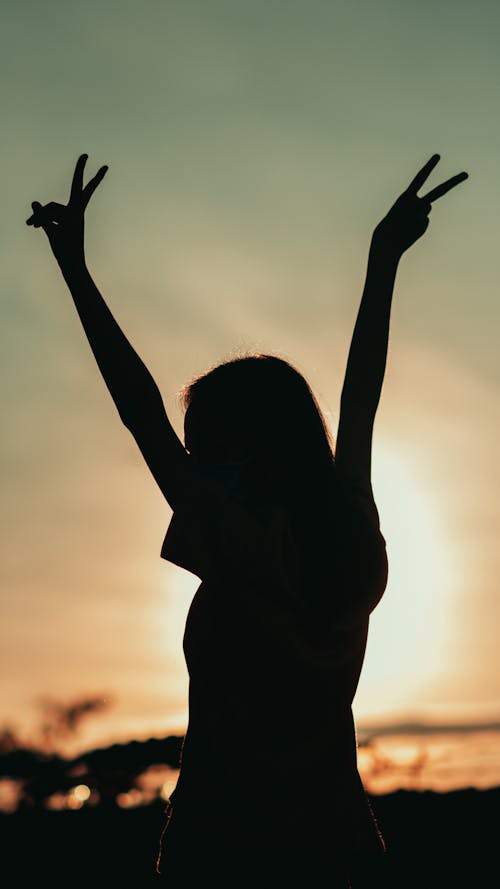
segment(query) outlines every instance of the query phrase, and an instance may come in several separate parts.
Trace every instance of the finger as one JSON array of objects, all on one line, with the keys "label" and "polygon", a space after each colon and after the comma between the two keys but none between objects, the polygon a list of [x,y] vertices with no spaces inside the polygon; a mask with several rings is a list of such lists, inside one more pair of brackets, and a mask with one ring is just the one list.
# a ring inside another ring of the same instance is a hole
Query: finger
[{"label": "finger", "polygon": [[35,227],[44,227],[50,224],[60,224],[63,220],[64,214],[67,208],[63,205],[58,203],[52,202],[44,206],[37,202],[33,202],[32,207],[34,211],[33,215],[27,220],[27,224],[31,224]]},{"label": "finger", "polygon": [[33,211],[32,216],[27,219],[26,222],[27,225],[34,225],[35,227],[39,227],[39,223],[35,222],[38,216],[38,211],[43,207],[40,203],[34,200],[31,204]]},{"label": "finger", "polygon": [[466,172],[462,172],[447,180],[433,189],[424,196],[423,195],[423,200],[431,202],[441,197],[458,184],[468,178],[468,174]]},{"label": "finger", "polygon": [[428,198],[419,198],[420,205],[420,209],[423,215],[427,216],[431,211],[432,210],[432,206],[431,202],[426,199]]},{"label": "finger", "polygon": [[409,185],[407,191],[417,193],[432,171],[439,161],[440,159],[440,155],[435,153],[419,171]]},{"label": "finger", "polygon": [[36,228],[43,227],[46,218],[45,213],[45,207],[36,201],[32,203],[33,215],[27,220],[27,224],[32,225]]},{"label": "finger", "polygon": [[82,194],[84,205],[85,208],[90,200],[94,192],[104,177],[109,167],[105,165],[100,168],[96,174],[87,184],[84,188]]},{"label": "finger", "polygon": [[67,212],[67,207],[62,204],[54,202],[50,202],[38,210],[44,220],[60,223],[64,220],[64,216]]},{"label": "finger", "polygon": [[81,198],[83,186],[83,174],[85,165],[88,158],[88,154],[81,154],[76,163],[71,187],[70,198],[70,203],[73,203]]}]

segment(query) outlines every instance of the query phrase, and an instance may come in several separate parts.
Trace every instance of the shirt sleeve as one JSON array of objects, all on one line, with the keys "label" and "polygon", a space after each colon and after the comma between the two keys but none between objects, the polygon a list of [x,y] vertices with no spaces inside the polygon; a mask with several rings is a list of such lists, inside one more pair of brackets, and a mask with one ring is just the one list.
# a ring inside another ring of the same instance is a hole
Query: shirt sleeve
[{"label": "shirt sleeve", "polygon": [[[340,597],[364,613],[373,609],[383,594],[387,580],[387,561],[385,540],[381,532],[378,511],[371,492],[355,482],[341,478],[332,490],[336,518],[316,536],[313,530],[313,550],[309,552],[311,541],[303,538],[306,530],[302,521],[299,530],[285,509],[276,504],[256,504],[240,488],[232,467],[217,467],[216,474],[209,466],[197,469],[174,511],[161,548],[161,557],[187,570],[205,582],[264,590],[280,590],[286,601],[300,602],[304,597],[304,583],[310,583],[315,564],[325,563],[322,583],[332,587],[333,599]],[[311,516],[310,526],[315,526],[315,517]]]},{"label": "shirt sleeve", "polygon": [[223,514],[228,505],[231,495],[231,489],[224,479],[218,483],[207,474],[196,468],[174,510],[164,538],[161,550],[161,557],[192,573],[204,581],[212,578],[217,569],[220,546],[218,542],[218,535],[214,534],[214,527],[219,525]]},{"label": "shirt sleeve", "polygon": [[216,473],[209,467],[195,472],[172,516],[161,549],[161,557],[191,572],[202,580],[226,584],[243,578],[252,581],[272,580],[273,575],[283,569],[288,547],[283,539],[286,529],[278,514],[279,510],[267,504],[260,505],[250,502],[239,488],[237,475],[231,467],[217,467]]}]

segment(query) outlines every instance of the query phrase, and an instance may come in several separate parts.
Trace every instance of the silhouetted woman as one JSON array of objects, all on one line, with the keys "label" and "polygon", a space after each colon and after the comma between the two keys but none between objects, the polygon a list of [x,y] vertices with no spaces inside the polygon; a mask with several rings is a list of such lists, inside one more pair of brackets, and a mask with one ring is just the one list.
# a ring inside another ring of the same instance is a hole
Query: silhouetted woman
[{"label": "silhouetted woman", "polygon": [[73,299],[92,350],[124,425],[130,430],[173,513],[160,555],[202,580],[189,609],[183,645],[189,674],[189,720],[178,783],[168,807],[157,871],[174,886],[198,886],[203,879],[218,887],[323,886],[332,888],[363,885],[363,866],[375,886],[385,846],[358,775],[352,705],[364,657],[370,615],[386,589],[388,562],[371,485],[372,431],[385,371],[391,302],[397,267],[402,254],[426,231],[431,203],[468,176],[462,172],[420,197],[417,193],[440,158],[431,157],[372,233],[365,285],[352,339],[342,392],[335,448],[317,402],[304,377],[278,355],[244,355],[216,366],[184,388],[185,440],[182,445],[167,417],[158,387],[112,316],[87,268],[84,251],[84,210],[107,168],[83,185],[86,154],[77,160],[68,205],[35,203],[28,223],[44,229]]}]

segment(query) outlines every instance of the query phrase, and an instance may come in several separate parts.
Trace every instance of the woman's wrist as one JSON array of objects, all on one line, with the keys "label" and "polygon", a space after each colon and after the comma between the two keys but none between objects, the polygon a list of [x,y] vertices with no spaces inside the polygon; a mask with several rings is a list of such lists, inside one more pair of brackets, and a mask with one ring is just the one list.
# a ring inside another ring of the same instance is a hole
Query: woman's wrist
[{"label": "woman's wrist", "polygon": [[77,253],[79,254],[67,254],[63,257],[56,257],[59,266],[64,278],[68,282],[76,280],[80,280],[85,276],[89,276],[89,272],[84,254]]},{"label": "woman's wrist", "polygon": [[66,249],[57,253],[54,253],[56,260],[62,271],[63,270],[80,270],[86,268],[86,261],[84,249],[80,247],[76,247],[73,249]]},{"label": "woman's wrist", "polygon": [[389,267],[397,267],[402,255],[401,251],[395,246],[393,242],[375,229],[371,239],[369,251],[369,261]]}]

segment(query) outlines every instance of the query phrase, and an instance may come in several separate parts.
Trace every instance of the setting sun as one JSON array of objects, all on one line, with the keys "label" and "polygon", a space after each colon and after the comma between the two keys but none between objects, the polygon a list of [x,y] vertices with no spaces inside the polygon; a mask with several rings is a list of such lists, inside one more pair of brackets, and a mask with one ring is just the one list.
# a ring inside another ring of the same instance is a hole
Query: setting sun
[{"label": "setting sun", "polygon": [[447,646],[453,597],[457,581],[457,574],[453,556],[453,543],[446,530],[446,506],[437,493],[425,486],[416,467],[388,448],[379,447],[374,461],[373,486],[378,505],[382,532],[386,538],[389,562],[389,576],[386,592],[371,617],[371,628],[364,668],[356,700],[356,707],[361,716],[370,716],[376,710],[386,707],[388,711],[409,706],[408,693],[411,686],[411,695],[438,672]]}]

